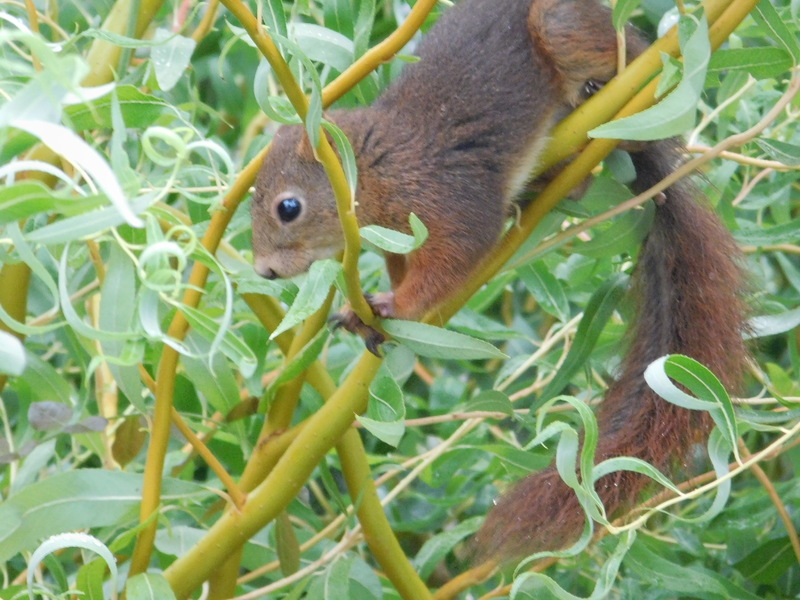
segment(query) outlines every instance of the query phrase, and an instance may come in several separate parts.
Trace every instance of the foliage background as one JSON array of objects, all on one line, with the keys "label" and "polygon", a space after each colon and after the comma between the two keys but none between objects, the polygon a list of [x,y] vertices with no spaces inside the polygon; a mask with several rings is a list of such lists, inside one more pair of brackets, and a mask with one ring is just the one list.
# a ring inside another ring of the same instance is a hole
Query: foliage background
[{"label": "foliage background", "polygon": [[[237,5],[136,3],[4,3],[1,8],[0,192],[2,328],[14,335],[0,338],[2,368],[0,550],[4,599],[22,594],[32,552],[43,538],[64,531],[87,529],[116,553],[122,575],[149,572],[128,580],[128,597],[170,597],[165,582],[186,591],[181,568],[211,576],[211,568],[190,551],[220,514],[221,498],[243,507],[243,490],[252,489],[268,472],[277,473],[262,497],[295,499],[254,535],[212,579],[208,597],[361,598],[396,598],[403,567],[399,555],[364,544],[363,532],[379,538],[381,514],[368,493],[352,483],[367,465],[404,554],[439,599],[466,587],[469,597],[503,597],[510,571],[490,577],[470,565],[467,540],[504,486],[552,460],[553,447],[522,448],[547,418],[584,426],[574,412],[543,401],[564,389],[587,401],[599,399],[617,364],[631,307],[624,303],[609,305],[595,292],[608,280],[621,289],[635,257],[647,211],[631,211],[614,218],[603,213],[627,194],[608,174],[624,172],[624,160],[615,155],[581,203],[566,201],[545,217],[512,265],[479,291],[450,323],[451,330],[493,343],[508,357],[497,357],[481,342],[402,327],[382,367],[353,335],[327,332],[323,320],[343,299],[327,294],[332,281],[342,290],[344,278],[333,263],[320,264],[308,277],[289,282],[261,282],[251,270],[246,189],[252,163],[281,120],[293,113],[276,75],[255,49]],[[758,334],[746,398],[736,403],[742,457],[770,448],[735,478],[723,511],[692,522],[713,504],[714,493],[703,494],[650,519],[635,538],[606,539],[577,556],[548,561],[547,580],[529,579],[515,591],[520,597],[566,596],[551,581],[582,597],[609,588],[611,597],[788,598],[798,596],[797,433],[800,220],[798,104],[795,98],[756,139],[740,138],[729,154],[703,166],[703,188],[744,247],[752,277]],[[748,129],[780,102],[797,57],[797,5],[762,2],[762,16],[746,20],[711,64],[688,145],[693,156]],[[401,1],[305,1],[257,5],[311,98],[310,121],[320,118],[321,89],[407,18],[409,7]],[[279,457],[305,430],[318,437],[333,435],[320,415],[324,396],[357,398],[355,388],[376,373],[368,413],[355,440],[352,429],[306,480],[299,467],[304,447],[275,467]],[[102,597],[103,564],[66,547],[47,556],[35,578],[53,597],[75,588]],[[369,103],[403,66],[399,57],[380,66],[337,102],[337,107]],[[359,259],[360,280],[367,291],[388,288],[379,256],[368,250]],[[652,35],[669,3],[642,2],[632,20]],[[293,330],[271,340],[286,306],[293,305]],[[551,236],[594,214],[602,216],[592,229]],[[240,524],[232,517],[217,526],[223,539],[233,539]],[[583,316],[600,334],[594,340],[577,332]],[[573,367],[556,390],[547,387],[565,363]],[[172,404],[184,422],[181,433],[168,427]],[[202,243],[222,235],[219,252],[207,252]],[[160,507],[157,521],[140,504]],[[192,431],[204,442],[186,443]]]}]

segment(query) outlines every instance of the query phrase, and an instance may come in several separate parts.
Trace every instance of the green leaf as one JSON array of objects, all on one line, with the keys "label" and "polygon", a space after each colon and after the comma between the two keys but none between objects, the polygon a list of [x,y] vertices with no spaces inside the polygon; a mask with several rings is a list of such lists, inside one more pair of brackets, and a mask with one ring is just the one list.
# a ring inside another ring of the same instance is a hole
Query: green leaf
[{"label": "green leaf", "polygon": [[[128,519],[133,517],[140,504],[143,481],[142,475],[97,469],[82,469],[58,474],[27,486],[0,504],[0,561],[6,561],[20,552],[33,549],[41,538],[68,531],[93,527],[116,526]],[[203,486],[166,477],[162,495],[164,501],[181,499],[192,500],[207,496],[210,492]]]},{"label": "green leaf", "polygon": [[194,40],[178,34],[173,34],[163,29],[157,29],[154,34],[153,39],[161,43],[153,47],[151,51],[151,63],[154,69],[159,88],[163,91],[171,90],[181,78],[188,67],[196,45]]},{"label": "green leaf", "polygon": [[508,396],[502,392],[495,390],[483,390],[464,405],[463,411],[468,412],[491,412],[502,413],[511,416],[514,414],[514,408]]},{"label": "green leaf", "polygon": [[358,178],[356,160],[352,147],[349,140],[341,129],[334,124],[324,120],[322,120],[322,127],[332,136],[341,161],[343,170],[350,189],[350,194],[351,204],[355,196]]},{"label": "green leaf", "polygon": [[527,289],[545,311],[557,318],[560,322],[567,322],[570,318],[569,303],[561,283],[542,261],[538,261],[517,269],[517,273]]},{"label": "green leaf", "polygon": [[759,597],[745,590],[733,582],[729,577],[716,573],[697,565],[687,566],[680,565],[672,561],[662,552],[657,551],[656,544],[640,538],[627,554],[626,566],[632,569],[644,581],[652,582],[656,590],[669,590],[673,595],[712,600],[726,599],[757,600]]},{"label": "green leaf", "polygon": [[353,42],[345,36],[340,33],[312,23],[291,23],[289,27],[289,33],[307,58],[328,65],[341,72],[347,69],[354,60],[353,47]]},{"label": "green leaf", "polygon": [[[119,85],[114,91],[126,126],[131,128],[142,129],[151,125],[163,114],[174,111],[169,103],[157,97],[143,93],[137,87],[130,85]],[[66,107],[65,111],[72,129],[76,131],[83,131],[101,128],[113,128],[111,109],[113,94],[108,94],[95,100]]]},{"label": "green leaf", "polygon": [[436,567],[459,542],[476,532],[483,520],[481,517],[472,517],[426,540],[413,560],[414,567],[423,579],[427,579]]},{"label": "green leaf", "polygon": [[705,80],[707,67],[711,54],[708,36],[708,26],[704,15],[699,19],[690,15],[684,15],[679,22],[679,32],[681,51],[684,58],[684,76],[676,88],[656,105],[637,114],[602,125],[589,132],[589,137],[634,140],[650,140],[661,139],[678,135],[688,129],[693,125],[698,104]]},{"label": "green leaf", "polygon": [[755,140],[759,147],[772,157],[771,158],[788,166],[796,167],[800,165],[800,146],[777,140],[763,139],[759,138]]},{"label": "green leaf", "polygon": [[641,0],[619,0],[613,4],[612,21],[614,28],[618,31],[622,31],[630,17],[637,8],[641,2]]},{"label": "green leaf", "polygon": [[80,214],[103,206],[107,200],[102,196],[73,197],[66,198],[54,192],[43,184],[36,181],[28,180],[0,188],[0,225],[27,218],[37,214],[51,211],[71,215]]},{"label": "green leaf", "polygon": [[[736,419],[730,397],[718,378],[704,365],[684,355],[675,354],[663,357],[651,363],[645,371],[644,377],[649,386],[664,399],[680,407],[692,410],[704,410],[708,411],[731,448],[735,448],[738,436]],[[670,378],[685,386],[694,396],[688,394],[673,384]]]},{"label": "green leaf", "polygon": [[356,414],[356,420],[368,431],[374,436],[385,443],[393,447],[397,447],[405,432],[405,426],[403,422],[397,421],[390,422],[386,421],[380,421]]},{"label": "green leaf", "polygon": [[643,210],[631,210],[617,218],[610,227],[597,231],[593,239],[580,243],[576,246],[575,251],[586,256],[597,258],[616,256],[627,253],[643,241],[650,229],[654,214],[654,204],[650,202],[644,205]]},{"label": "green leaf", "polygon": [[797,243],[800,239],[800,219],[796,219],[792,221],[771,227],[765,227],[739,230],[734,232],[734,236],[738,243],[745,245],[752,245],[758,247],[772,245]]},{"label": "green leaf", "polygon": [[[202,359],[184,355],[181,359],[186,375],[192,383],[200,396],[206,400],[215,411],[226,414],[240,401],[239,388],[235,374],[230,364],[221,355],[217,354],[209,360]],[[186,342],[192,349],[201,352],[208,350],[207,343],[200,343],[197,337],[190,335]]]},{"label": "green leaf", "polygon": [[120,216],[130,225],[136,227],[143,227],[143,222],[132,209],[115,175],[102,155],[72,131],[62,126],[41,121],[14,119],[10,124],[37,137],[44,144],[57,154],[62,156],[87,174],[104,193]]},{"label": "green leaf", "polygon": [[734,48],[717,50],[711,58],[709,65],[709,75],[716,75],[736,71],[743,71],[752,75],[757,79],[767,79],[777,77],[791,68],[792,64],[791,55],[784,49],[772,47],[756,47],[752,48]]},{"label": "green leaf", "polygon": [[792,56],[794,65],[800,64],[800,45],[797,40],[796,33],[791,32],[772,3],[768,0],[762,0],[756,5],[756,9],[751,14],[755,21]]},{"label": "green leaf", "polygon": [[26,358],[24,348],[19,339],[8,332],[0,331],[0,373],[13,376],[20,375],[24,372],[26,365]]},{"label": "green leaf", "polygon": [[[526,572],[517,577],[513,583],[510,596],[512,600],[520,600],[525,599],[536,600],[549,596],[564,600],[578,600],[578,598],[565,590],[550,577],[542,573]],[[596,575],[594,586],[590,599],[598,599],[607,597],[618,582],[620,564],[626,556],[636,537],[635,532],[627,531],[618,537],[618,541],[613,551]]]},{"label": "green leaf", "polygon": [[162,574],[156,573],[142,573],[129,578],[126,583],[126,596],[128,600],[176,600],[175,596],[169,584]]},{"label": "green leaf", "polygon": [[284,6],[282,0],[268,0],[265,4],[266,9],[262,15],[268,32],[275,32],[282,36],[287,36],[287,24]]},{"label": "green leaf", "polygon": [[277,516],[275,525],[276,541],[276,548],[282,574],[287,577],[297,572],[300,567],[301,552],[298,540],[290,521],[287,511],[283,511]]},{"label": "green leaf", "polygon": [[[91,551],[99,555],[101,559],[100,563],[103,567],[108,566],[110,573],[110,586],[113,590],[112,599],[117,597],[116,590],[118,573],[115,559],[110,550],[96,538],[84,533],[71,532],[53,536],[44,541],[34,552],[29,561],[27,583],[30,592],[32,586],[34,574],[42,561],[56,552],[70,548],[79,548]],[[98,600],[102,600],[102,585],[102,580],[89,583],[92,592],[95,596],[99,587],[99,593]],[[102,576],[103,569],[99,569],[99,575]]]},{"label": "green leaf", "polygon": [[301,285],[295,300],[282,321],[270,337],[270,340],[312,316],[322,305],[325,301],[332,285],[341,270],[341,264],[332,260],[321,260],[313,263]]},{"label": "green leaf", "polygon": [[733,565],[747,580],[763,584],[774,584],[791,568],[797,565],[797,558],[793,550],[790,539],[786,536],[770,539],[752,550],[753,551]]},{"label": "green leaf", "polygon": [[771,315],[762,315],[751,318],[748,323],[748,330],[747,339],[754,339],[784,333],[792,330],[800,324],[800,307],[788,310],[782,313]]},{"label": "green leaf", "polygon": [[386,332],[399,342],[406,346],[419,355],[434,358],[440,358],[470,360],[497,358],[506,358],[505,354],[489,343],[458,333],[437,327],[412,321],[398,320],[383,320],[381,324]]},{"label": "green leaf", "polygon": [[275,381],[271,383],[267,391],[264,393],[262,401],[259,405],[259,412],[265,412],[275,393],[279,387],[301,375],[314,361],[318,359],[330,335],[329,329],[323,328],[299,351],[284,365]]},{"label": "green leaf", "polygon": [[600,286],[592,296],[579,325],[574,342],[560,368],[554,377],[541,393],[539,399],[533,406],[536,406],[562,391],[574,374],[585,365],[600,335],[608,320],[615,310],[624,294],[628,279],[627,275],[620,273],[616,273]]},{"label": "green leaf", "polygon": [[370,398],[366,416],[357,416],[358,421],[369,431],[379,439],[393,447],[397,447],[405,431],[405,408],[402,390],[387,368],[382,367],[370,386]]},{"label": "green leaf", "polygon": [[[202,311],[187,305],[180,304],[178,308],[184,315],[195,331],[213,342],[219,341],[219,348],[237,367],[246,378],[252,375],[257,365],[257,361],[251,349],[244,341],[240,339],[235,331],[228,328],[221,329],[217,322]],[[221,339],[218,337],[221,332]]]},{"label": "green leaf", "polygon": [[369,225],[360,228],[361,237],[365,240],[383,251],[398,254],[407,254],[420,247],[426,241],[428,234],[427,229],[419,218],[413,212],[409,216],[409,220],[413,236],[377,225]]},{"label": "green leaf", "polygon": [[105,600],[103,589],[103,580],[107,564],[101,559],[95,559],[82,566],[77,573],[75,586],[77,590],[83,593],[86,600]]}]

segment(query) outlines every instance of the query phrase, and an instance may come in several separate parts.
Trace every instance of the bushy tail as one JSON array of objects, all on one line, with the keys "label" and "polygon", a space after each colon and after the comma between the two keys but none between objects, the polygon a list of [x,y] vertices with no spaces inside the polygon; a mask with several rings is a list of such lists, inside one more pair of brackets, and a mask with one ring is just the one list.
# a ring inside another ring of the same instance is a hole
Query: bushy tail
[{"label": "bushy tail", "polygon": [[[633,289],[638,304],[636,321],[632,329],[632,344],[622,364],[621,377],[610,388],[597,416],[600,432],[596,461],[622,455],[639,457],[668,474],[685,461],[694,443],[706,437],[711,425],[707,413],[682,409],[659,398],[644,381],[643,372],[650,362],[668,353],[684,353],[709,367],[729,389],[736,389],[748,355],[742,337],[746,310],[742,299],[743,275],[735,242],[713,212],[695,201],[692,186],[681,182],[666,191],[666,197],[658,200],[653,226],[644,244],[634,276]],[[586,519],[575,495],[552,467],[519,482],[490,513],[482,529],[476,534],[475,545],[481,558],[512,558],[538,551],[560,549],[578,540]],[[597,481],[596,488],[610,518],[633,503],[650,479],[632,472],[615,472]],[[647,189],[676,167],[678,155],[675,142],[664,140],[633,156],[638,175],[637,188]]]}]

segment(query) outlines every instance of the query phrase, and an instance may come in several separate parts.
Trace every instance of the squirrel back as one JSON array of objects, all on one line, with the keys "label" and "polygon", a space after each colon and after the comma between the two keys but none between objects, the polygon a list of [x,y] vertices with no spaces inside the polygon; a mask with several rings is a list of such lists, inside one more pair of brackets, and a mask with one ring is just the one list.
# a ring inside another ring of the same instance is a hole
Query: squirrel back
[{"label": "squirrel back", "polygon": [[[524,189],[555,120],[585,97],[587,79],[608,80],[616,63],[616,37],[607,11],[591,0],[465,0],[448,10],[420,43],[418,62],[407,66],[398,78],[370,108],[333,111],[327,116],[345,132],[353,145],[359,174],[356,196],[358,221],[408,231],[408,214],[414,212],[430,230],[427,242],[408,257],[389,256],[389,272],[403,275],[392,277],[393,293],[373,296],[373,308],[378,315],[418,320],[460,286],[497,241],[517,195]],[[314,259],[335,255],[341,248],[341,232],[332,191],[301,126],[284,126],[278,132],[257,181],[252,208],[253,238],[256,271],[267,277],[290,277],[306,270]],[[575,19],[588,43],[561,48],[559,44],[573,40],[561,23]]]}]

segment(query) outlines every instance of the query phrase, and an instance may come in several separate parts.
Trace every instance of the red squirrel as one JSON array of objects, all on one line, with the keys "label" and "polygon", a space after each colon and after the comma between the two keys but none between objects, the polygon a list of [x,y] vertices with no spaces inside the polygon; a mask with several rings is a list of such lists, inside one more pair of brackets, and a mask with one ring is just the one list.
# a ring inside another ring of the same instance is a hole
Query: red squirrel
[{"label": "red squirrel", "polygon": [[[358,221],[408,232],[408,214],[414,212],[430,230],[427,242],[408,256],[386,255],[392,290],[367,298],[377,316],[417,320],[456,291],[497,242],[515,201],[530,182],[530,174],[555,122],[616,73],[617,37],[608,11],[593,0],[464,0],[447,10],[419,45],[419,62],[409,65],[370,108],[331,111],[327,117],[348,134],[359,170],[356,196]],[[623,361],[620,379],[611,386],[598,414],[601,436],[596,460],[622,455],[638,456],[667,472],[686,458],[694,441],[702,439],[711,426],[706,414],[679,408],[658,398],[642,379],[648,363],[668,353],[684,353],[709,366],[729,388],[736,385],[744,366],[742,280],[736,244],[714,214],[695,200],[692,188],[682,182],[669,188],[657,201],[654,222],[641,251],[633,285],[639,303],[631,347]],[[280,127],[257,180],[251,211],[255,270],[266,278],[291,277],[308,269],[313,260],[335,256],[344,244],[332,190],[301,125]],[[522,480],[493,509],[475,539],[483,557],[509,558],[540,550],[557,549],[575,541],[583,530],[584,514],[575,496],[552,468]],[[671,172],[680,161],[680,147],[675,141],[661,141],[632,154],[637,173],[636,189],[646,189]],[[597,490],[610,516],[634,501],[648,480],[634,473],[616,472],[598,481]],[[346,307],[340,319],[350,330],[363,330],[359,319]],[[639,53],[646,44],[633,32],[627,41],[629,59]]]}]

